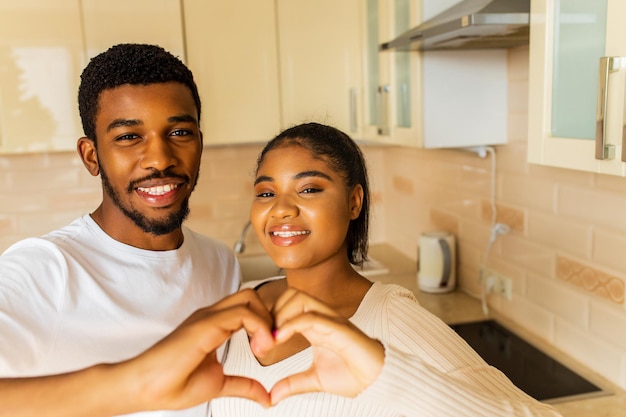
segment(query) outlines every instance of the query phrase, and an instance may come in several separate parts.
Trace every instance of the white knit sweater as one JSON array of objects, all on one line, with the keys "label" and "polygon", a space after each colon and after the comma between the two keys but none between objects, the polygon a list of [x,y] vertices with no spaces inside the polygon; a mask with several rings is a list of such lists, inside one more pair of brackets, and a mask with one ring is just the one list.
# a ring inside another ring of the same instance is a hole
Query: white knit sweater
[{"label": "white knit sweater", "polygon": [[[420,306],[411,292],[397,285],[385,285],[377,282],[373,284],[350,320],[367,334],[381,341],[386,346],[386,358],[382,373],[376,381],[356,398],[348,398],[325,393],[311,393],[291,397],[266,410],[252,401],[238,398],[221,398],[211,402],[212,417],[250,417],[343,416],[347,417],[364,416],[396,417],[401,416],[559,416],[553,408],[533,399],[514,386],[501,372],[485,363],[451,328]],[[225,365],[225,373],[243,375],[259,380],[268,390],[279,380],[288,375],[307,369],[311,363],[313,351],[309,348],[270,366],[261,366],[251,352],[245,330],[232,336]],[[247,286],[255,287],[260,282],[250,282]]]}]

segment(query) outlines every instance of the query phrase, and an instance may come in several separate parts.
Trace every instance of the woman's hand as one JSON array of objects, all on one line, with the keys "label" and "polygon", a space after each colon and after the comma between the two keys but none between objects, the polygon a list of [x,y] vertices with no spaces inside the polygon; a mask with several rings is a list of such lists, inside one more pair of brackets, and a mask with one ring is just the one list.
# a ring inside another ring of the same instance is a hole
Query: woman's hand
[{"label": "woman's hand", "polygon": [[276,328],[274,341],[278,344],[286,341],[296,333],[300,333],[311,343],[313,351],[313,363],[309,369],[301,373],[289,376],[277,382],[270,392],[272,405],[289,396],[300,393],[322,391],[350,397],[357,395],[375,381],[381,371],[384,361],[384,349],[380,342],[367,336],[348,320],[317,299],[294,289],[288,289],[276,302],[273,312]]}]

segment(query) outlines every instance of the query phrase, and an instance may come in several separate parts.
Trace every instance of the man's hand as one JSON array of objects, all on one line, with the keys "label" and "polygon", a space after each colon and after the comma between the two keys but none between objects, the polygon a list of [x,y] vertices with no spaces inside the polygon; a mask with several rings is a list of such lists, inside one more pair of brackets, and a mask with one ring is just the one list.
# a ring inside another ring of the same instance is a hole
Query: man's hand
[{"label": "man's hand", "polygon": [[250,336],[253,349],[270,349],[274,343],[271,333],[273,320],[254,290],[244,290],[226,298],[210,307],[196,311],[173,332],[141,355],[122,364],[128,368],[127,377],[135,379],[133,384],[135,396],[139,401],[138,410],[155,409],[179,409],[193,406],[220,396],[237,396],[251,399],[265,406],[270,406],[270,396],[259,382],[244,377],[225,375],[222,367],[217,358],[216,350],[237,330],[245,328]]}]

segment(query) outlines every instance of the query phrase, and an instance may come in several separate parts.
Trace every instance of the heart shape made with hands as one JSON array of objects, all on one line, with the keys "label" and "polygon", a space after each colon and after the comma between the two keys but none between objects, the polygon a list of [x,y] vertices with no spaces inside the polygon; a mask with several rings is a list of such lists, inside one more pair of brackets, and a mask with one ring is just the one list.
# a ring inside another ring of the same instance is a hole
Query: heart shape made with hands
[{"label": "heart shape made with hands", "polygon": [[289,396],[302,393],[322,391],[349,397],[356,396],[376,379],[382,368],[384,360],[384,349],[380,342],[367,336],[348,320],[320,301],[297,290],[289,289],[277,300],[272,311],[266,311],[272,318],[276,328],[272,333],[274,339],[270,340],[265,336],[250,335],[249,340],[251,350],[262,365],[269,365],[292,355],[310,345],[312,349],[312,363],[309,369],[299,373],[287,375],[273,386],[269,392],[273,405]]}]

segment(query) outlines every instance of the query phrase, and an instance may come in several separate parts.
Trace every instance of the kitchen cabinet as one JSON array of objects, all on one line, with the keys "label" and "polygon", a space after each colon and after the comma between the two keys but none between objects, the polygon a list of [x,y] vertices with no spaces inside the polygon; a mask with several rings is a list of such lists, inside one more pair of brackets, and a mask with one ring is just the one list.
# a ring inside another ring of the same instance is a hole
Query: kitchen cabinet
[{"label": "kitchen cabinet", "polygon": [[205,144],[228,144],[267,141],[278,133],[281,126],[276,13],[273,0],[241,0],[237,2],[209,0],[184,0],[184,10],[188,65],[193,72],[203,104],[201,123]]},{"label": "kitchen cabinet", "polygon": [[113,45],[121,43],[146,43],[159,45],[185,62],[183,35],[183,24],[180,0],[81,0],[84,37],[88,59],[106,50]]},{"label": "kitchen cabinet", "polygon": [[0,0],[0,142],[0,153],[12,153],[54,151],[75,151],[77,139],[83,135],[76,99],[81,72],[90,58],[116,44],[130,42],[159,44],[184,60],[184,48],[181,9],[179,0],[109,0],[105,2],[94,0],[51,0],[43,2],[35,0],[16,1]]},{"label": "kitchen cabinet", "polygon": [[624,114],[626,59],[626,27],[622,21],[626,11],[626,3],[621,0],[606,0],[590,2],[581,0],[531,0],[531,17],[529,71],[528,159],[530,163],[622,176],[626,175],[624,136]]},{"label": "kitchen cabinet", "polygon": [[314,2],[302,0],[251,0],[232,2],[197,0],[184,0],[185,30],[189,65],[196,77],[204,107],[202,127],[206,144],[223,144],[265,142],[274,136],[282,129],[301,122],[316,121],[333,125],[352,135],[359,134],[359,122],[362,70],[360,0],[319,0]]},{"label": "kitchen cabinet", "polygon": [[421,144],[421,91],[418,84],[421,72],[421,54],[402,52],[379,52],[379,46],[382,42],[390,40],[419,23],[421,19],[421,2],[414,0],[366,0],[366,18],[365,82],[363,135],[364,139],[380,143],[395,144]]},{"label": "kitchen cabinet", "polygon": [[81,18],[78,0],[51,0],[43,2],[35,0],[25,0],[17,2],[12,0],[0,0],[0,153],[16,153],[75,149],[77,140],[82,134],[82,129],[76,109],[76,95],[80,74],[86,62],[81,33]]},{"label": "kitchen cabinet", "polygon": [[507,53],[506,49],[419,51],[389,50],[378,52],[379,45],[392,39],[454,5],[461,0],[434,1],[396,0],[367,0],[366,109],[365,138],[377,142],[424,148],[451,148],[501,144],[507,142]]},{"label": "kitchen cabinet", "polygon": [[301,122],[316,121],[332,125],[355,137],[360,136],[362,105],[362,13],[361,0],[277,0],[280,65],[281,106],[284,128]]}]

